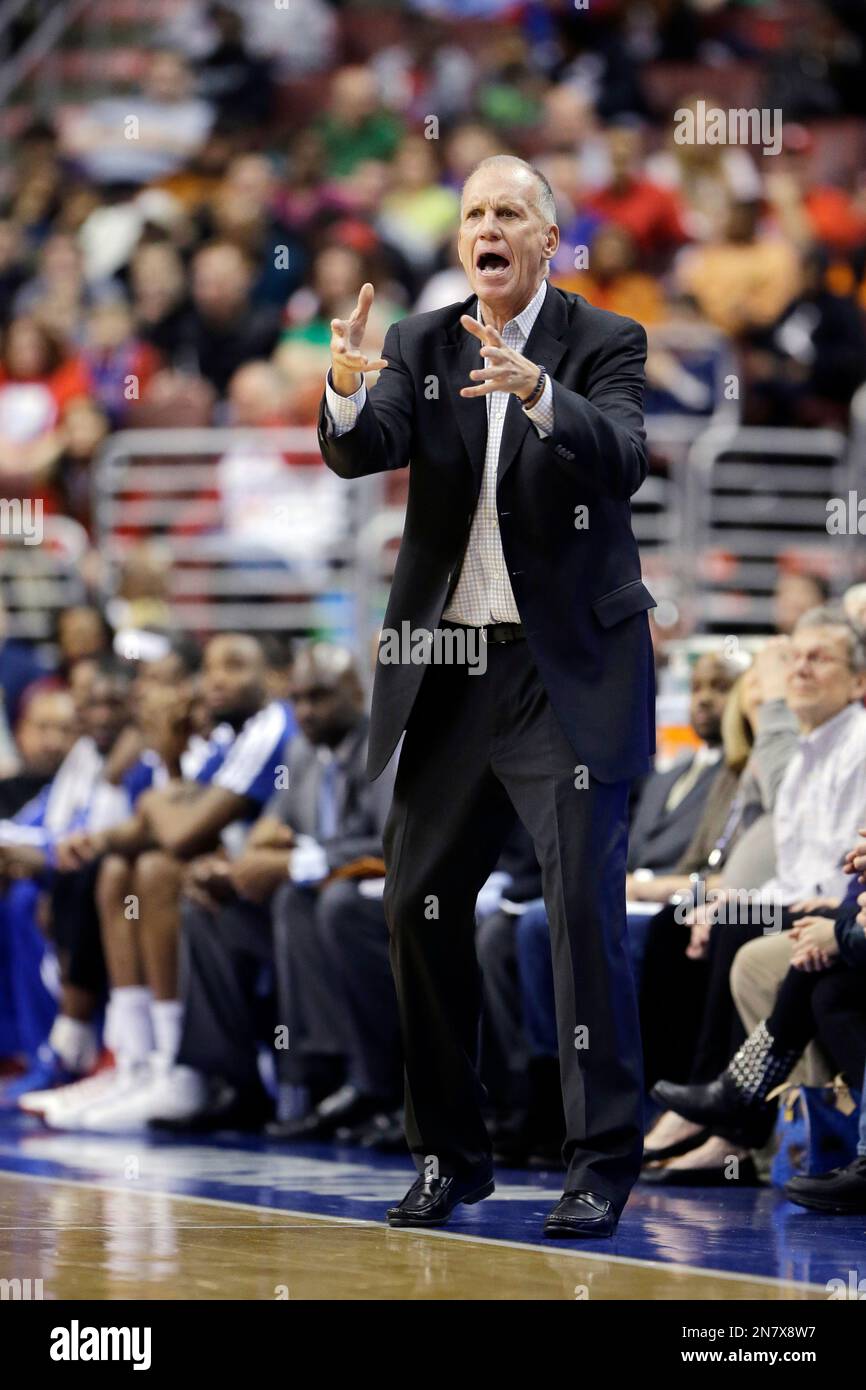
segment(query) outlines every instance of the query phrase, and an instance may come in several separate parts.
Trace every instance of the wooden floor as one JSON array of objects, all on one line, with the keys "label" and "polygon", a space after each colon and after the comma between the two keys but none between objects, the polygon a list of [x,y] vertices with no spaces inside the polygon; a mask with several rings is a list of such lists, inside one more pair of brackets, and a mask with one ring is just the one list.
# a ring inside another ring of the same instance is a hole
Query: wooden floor
[{"label": "wooden floor", "polygon": [[192,1198],[22,1175],[0,1174],[0,1279],[41,1280],[44,1299],[430,1299],[572,1300],[581,1299],[821,1299],[827,1293],[817,1286],[588,1253],[575,1246],[539,1247],[463,1235],[391,1231],[377,1222],[309,1216],[228,1201]]}]

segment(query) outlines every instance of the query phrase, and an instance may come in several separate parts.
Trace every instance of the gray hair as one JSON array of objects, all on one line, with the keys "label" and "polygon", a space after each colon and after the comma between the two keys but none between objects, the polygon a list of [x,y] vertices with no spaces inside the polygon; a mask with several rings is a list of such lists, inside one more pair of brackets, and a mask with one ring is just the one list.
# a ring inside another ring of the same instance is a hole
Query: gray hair
[{"label": "gray hair", "polygon": [[547,224],[556,223],[556,206],[554,194],[548,179],[541,170],[519,157],[507,154],[497,154],[486,157],[475,166],[465,180],[461,192],[461,204],[466,184],[474,174],[488,166],[505,163],[518,166],[533,176],[537,184],[536,207]]},{"label": "gray hair", "polygon": [[861,634],[851,623],[840,604],[828,604],[815,607],[802,614],[795,625],[794,632],[817,627],[831,627],[843,629],[847,641],[849,664],[852,671],[858,675],[866,672],[866,642]]}]

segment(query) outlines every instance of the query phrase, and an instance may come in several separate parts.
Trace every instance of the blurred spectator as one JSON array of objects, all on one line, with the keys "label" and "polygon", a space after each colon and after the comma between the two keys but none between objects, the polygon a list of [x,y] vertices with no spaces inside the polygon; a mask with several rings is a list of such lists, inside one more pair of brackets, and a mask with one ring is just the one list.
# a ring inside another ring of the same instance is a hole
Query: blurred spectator
[{"label": "blurred spectator", "polygon": [[218,3],[210,5],[209,16],[216,33],[215,45],[195,64],[199,93],[216,111],[219,118],[236,125],[262,125],[268,121],[273,111],[274,91],[270,62],[250,51],[245,36],[243,19],[231,5]]},{"label": "blurred spectator", "polygon": [[13,308],[16,315],[29,315],[37,318],[62,338],[70,340],[78,336],[84,311],[94,303],[94,294],[85,277],[83,253],[75,237],[67,232],[56,232],[46,239],[39,253],[37,274],[23,285],[15,297]]},{"label": "blurred spectator", "polygon": [[318,121],[317,129],[323,141],[325,157],[325,172],[330,175],[343,175],[351,172],[362,159],[369,158],[390,160],[395,153],[401,136],[401,125],[397,117],[387,110],[382,103],[375,75],[367,68],[349,65],[338,70],[332,78],[327,113]]},{"label": "blurred spectator", "polygon": [[270,356],[279,338],[280,312],[271,305],[253,306],[251,300],[254,270],[250,260],[241,248],[229,242],[221,241],[208,244],[197,252],[192,263],[192,306],[178,335],[177,365],[202,374],[222,396],[236,369],[248,360]]},{"label": "blurred spectator", "polygon": [[73,397],[88,395],[89,383],[86,369],[80,358],[67,356],[58,337],[33,317],[19,316],[11,322],[3,336],[3,347],[0,359],[0,472],[5,492],[42,499],[49,511],[55,509],[57,501],[51,484],[56,450],[56,432],[62,411]]},{"label": "blurred spectator", "polygon": [[20,226],[10,218],[0,219],[0,330],[6,325],[16,296],[27,278],[25,252]]},{"label": "blurred spectator", "polygon": [[589,269],[584,271],[560,272],[553,277],[553,282],[563,289],[580,294],[597,307],[633,317],[646,326],[657,323],[666,316],[665,298],[659,280],[637,269],[637,249],[633,236],[622,227],[611,224],[602,227],[595,233],[589,252]]},{"label": "blurred spectator", "polygon": [[188,310],[186,276],[184,265],[179,252],[169,241],[143,242],[135,251],[129,266],[133,311],[139,335],[167,358],[173,359],[181,338],[185,314]]},{"label": "blurred spectator", "polygon": [[[369,266],[360,252],[343,245],[332,245],[321,250],[314,259],[308,278],[309,283],[294,295],[287,306],[288,326],[282,337],[283,344],[301,341],[325,348],[330,340],[332,319],[351,311],[361,286],[369,277]],[[368,337],[365,342],[371,342],[377,333],[380,345],[387,325],[403,315],[398,308],[377,296],[376,316],[368,323]]]},{"label": "blurred spectator", "polygon": [[72,746],[77,730],[75,707],[71,695],[64,691],[34,690],[24,703],[14,731],[19,763],[14,773],[0,778],[0,820],[12,817],[54,777],[60,765]]},{"label": "blurred spectator", "polygon": [[752,334],[745,357],[750,403],[748,417],[751,423],[810,427],[844,425],[852,395],[866,376],[866,313],[853,297],[832,293],[826,286],[824,253],[814,250],[804,256],[800,289],[774,324]]},{"label": "blurred spectator", "polygon": [[434,143],[416,135],[409,135],[401,142],[393,163],[393,188],[383,199],[379,224],[385,237],[396,243],[417,267],[429,270],[435,255],[447,237],[455,232],[459,219],[459,195],[439,184]]},{"label": "blurred spectator", "polygon": [[173,173],[205,142],[215,115],[211,104],[192,95],[193,79],[189,66],[180,53],[161,49],[150,56],[140,91],[127,97],[99,99],[70,118],[63,134],[63,149],[97,184],[141,185]]},{"label": "blurred spectator", "polygon": [[81,359],[88,376],[92,397],[114,428],[120,427],[129,411],[130,404],[143,396],[152,378],[161,364],[159,355],[150,344],[137,337],[131,308],[123,298],[113,296],[105,299],[90,312],[87,318],[84,344]]},{"label": "blurred spectator", "polygon": [[198,224],[204,238],[231,241],[241,246],[259,273],[252,290],[252,302],[282,306],[301,280],[307,263],[306,248],[276,212],[276,181],[270,161],[264,155],[244,154],[232,161],[223,180],[199,215]]},{"label": "blurred spectator", "polygon": [[758,229],[758,205],[751,203],[738,203],[731,206],[721,239],[700,247],[690,247],[680,258],[676,274],[679,287],[693,298],[706,318],[726,333],[736,336],[766,327],[777,320],[798,292],[801,282],[799,258],[794,248],[784,239],[761,236]]},{"label": "blurred spectator", "polygon": [[803,615],[815,608],[826,604],[830,597],[830,584],[821,574],[797,569],[780,567],[773,595],[773,610],[775,630],[781,634],[790,635]]},{"label": "blurred spectator", "polygon": [[[723,225],[731,204],[758,201],[762,195],[762,178],[749,151],[740,145],[717,145],[696,142],[678,144],[671,129],[666,146],[648,157],[645,163],[646,174],[656,185],[673,190],[679,198],[683,224],[690,240],[706,241],[714,238]],[[701,97],[689,96],[677,102],[677,110],[696,112],[699,99],[709,106],[717,104],[705,95]],[[787,147],[788,130],[786,126],[785,143]]]},{"label": "blurred spectator", "polygon": [[640,129],[630,125],[612,127],[608,134],[607,142],[610,165],[610,175],[607,181],[587,198],[587,206],[604,220],[613,222],[631,233],[641,254],[656,259],[671,252],[687,240],[680,200],[675,192],[653,182],[642,173],[643,139]]},{"label": "blurred spectator", "polygon": [[817,172],[814,139],[806,128],[792,123],[785,124],[783,149],[766,177],[766,196],[781,231],[798,247],[805,250],[816,243],[836,252],[846,253],[866,244],[866,191],[861,180],[856,192],[825,182]]}]

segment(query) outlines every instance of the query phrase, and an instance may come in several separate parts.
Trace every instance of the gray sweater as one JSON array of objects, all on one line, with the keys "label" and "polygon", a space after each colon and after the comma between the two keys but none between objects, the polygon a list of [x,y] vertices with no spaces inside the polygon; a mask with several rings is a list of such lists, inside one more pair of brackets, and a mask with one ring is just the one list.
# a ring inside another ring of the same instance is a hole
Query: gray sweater
[{"label": "gray sweater", "polygon": [[800,735],[796,720],[783,699],[763,703],[758,712],[755,743],[740,780],[739,794],[745,799],[742,828],[735,832],[728,855],[721,870],[722,886],[747,890],[758,888],[775,874],[775,847],[773,829],[773,814],[778,790],[787,766],[797,749]]}]

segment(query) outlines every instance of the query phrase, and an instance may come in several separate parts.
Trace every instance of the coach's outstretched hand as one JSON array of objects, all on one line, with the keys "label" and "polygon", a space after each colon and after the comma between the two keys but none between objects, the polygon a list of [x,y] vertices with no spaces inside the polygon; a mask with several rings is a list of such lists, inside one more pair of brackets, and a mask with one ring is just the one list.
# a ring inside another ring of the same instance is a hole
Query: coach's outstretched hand
[{"label": "coach's outstretched hand", "polygon": [[366,331],[368,315],[374,299],[374,289],[371,283],[365,283],[361,288],[356,306],[349,320],[333,319],[331,323],[331,379],[333,387],[340,395],[349,396],[359,389],[363,379],[363,373],[380,370],[388,366],[384,359],[368,360],[360,349]]}]

